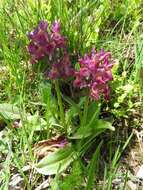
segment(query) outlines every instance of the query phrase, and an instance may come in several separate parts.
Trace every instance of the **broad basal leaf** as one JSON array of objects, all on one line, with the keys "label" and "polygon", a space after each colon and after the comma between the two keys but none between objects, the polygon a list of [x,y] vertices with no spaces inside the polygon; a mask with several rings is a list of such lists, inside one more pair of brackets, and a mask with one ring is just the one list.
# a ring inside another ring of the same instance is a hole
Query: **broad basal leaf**
[{"label": "broad basal leaf", "polygon": [[18,108],[14,105],[6,103],[2,103],[4,104],[0,104],[0,115],[6,119],[15,120],[16,119],[20,119],[20,113]]},{"label": "broad basal leaf", "polygon": [[113,131],[115,130],[111,123],[103,120],[93,120],[95,121],[89,122],[89,124],[83,127],[83,126],[78,129],[76,133],[73,137],[69,137],[72,139],[79,139],[86,138],[93,135],[95,136],[96,134],[98,135],[108,129]]},{"label": "broad basal leaf", "polygon": [[65,170],[74,159],[76,154],[75,153],[75,152],[70,145],[69,145],[65,147],[55,151],[56,152],[49,153],[49,155],[48,155],[41,160],[35,167],[36,170],[40,173],[45,175],[49,175],[56,174],[63,171],[64,170]]},{"label": "broad basal leaf", "polygon": [[92,127],[96,130],[95,131],[101,130],[99,129],[108,129],[114,131],[115,129],[110,122],[102,120],[97,120],[94,125],[94,122],[91,127],[90,125],[91,129]]}]

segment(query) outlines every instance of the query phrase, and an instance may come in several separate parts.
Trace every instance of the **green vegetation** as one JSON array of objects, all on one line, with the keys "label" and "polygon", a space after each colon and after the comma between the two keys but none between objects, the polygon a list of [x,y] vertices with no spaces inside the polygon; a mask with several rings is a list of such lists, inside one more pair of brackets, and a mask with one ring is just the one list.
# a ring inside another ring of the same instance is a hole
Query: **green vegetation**
[{"label": "green vegetation", "polygon": [[136,139],[136,134],[142,132],[143,120],[143,33],[142,21],[143,15],[143,4],[141,0],[113,0],[43,0],[1,0],[0,7],[0,190],[16,189],[35,190],[47,189],[52,190],[110,190],[115,189],[126,190],[131,176],[131,171],[127,162],[123,163]]}]

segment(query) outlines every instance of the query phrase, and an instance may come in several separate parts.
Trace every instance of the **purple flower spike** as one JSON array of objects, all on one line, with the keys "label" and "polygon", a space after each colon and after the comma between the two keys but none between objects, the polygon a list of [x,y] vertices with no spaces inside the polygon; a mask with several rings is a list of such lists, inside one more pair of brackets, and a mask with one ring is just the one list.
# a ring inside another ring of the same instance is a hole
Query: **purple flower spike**
[{"label": "purple flower spike", "polygon": [[[28,46],[28,50],[31,57],[32,62],[30,63],[38,63],[38,61],[46,57],[50,61],[55,62],[55,56],[59,51],[59,49],[63,49],[66,50],[66,38],[60,34],[60,23],[57,21],[54,22],[50,31],[52,32],[47,32],[48,24],[47,22],[42,20],[35,29],[36,30],[31,31],[28,36],[30,40],[30,42]],[[52,61],[53,59],[54,61]]]},{"label": "purple flower spike", "polygon": [[100,98],[102,94],[104,98],[107,102],[109,99],[110,90],[108,85],[109,83],[109,81],[113,80],[113,78],[111,70],[113,66],[113,62],[111,59],[111,54],[110,52],[106,52],[102,49],[100,52],[96,52],[95,49],[92,49],[91,54],[89,55],[86,54],[84,57],[79,59],[80,68],[79,71],[75,72],[75,74],[76,78],[74,82],[74,86],[80,88],[88,88],[90,92],[90,96],[97,101],[100,99]]}]

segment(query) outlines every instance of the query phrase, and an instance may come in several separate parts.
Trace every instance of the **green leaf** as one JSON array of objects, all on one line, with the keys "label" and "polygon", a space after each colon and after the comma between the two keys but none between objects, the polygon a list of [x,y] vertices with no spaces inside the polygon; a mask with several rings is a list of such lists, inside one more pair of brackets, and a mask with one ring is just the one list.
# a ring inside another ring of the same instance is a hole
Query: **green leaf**
[{"label": "green leaf", "polygon": [[71,146],[66,146],[66,147],[56,151],[52,153],[51,153],[42,159],[35,167],[36,170],[40,173],[46,175],[51,175],[59,173],[66,169],[74,159],[76,154],[75,153],[72,148]]},{"label": "green leaf", "polygon": [[94,101],[89,105],[87,115],[88,123],[90,123],[90,121],[97,119],[98,119],[100,111],[101,104]]},{"label": "green leaf", "polygon": [[77,104],[70,98],[66,96],[62,96],[62,97],[71,107],[71,109],[74,109],[75,113],[78,113],[80,118],[81,118],[81,115],[80,106]]},{"label": "green leaf", "polygon": [[31,131],[40,131],[48,129],[45,127],[47,127],[47,123],[43,118],[39,116],[39,115],[37,111],[34,115],[31,115],[27,116],[27,125],[30,126],[31,126]]},{"label": "green leaf", "polygon": [[71,139],[79,139],[86,138],[93,135],[97,134],[98,135],[108,129],[114,131],[115,129],[110,122],[109,122],[102,120],[95,120],[91,122],[87,125],[83,127],[81,126],[78,130],[76,134],[72,137],[68,137]]},{"label": "green leaf", "polygon": [[96,124],[92,123],[92,127],[91,125],[90,127],[94,128],[94,131],[97,131],[101,129],[108,129],[114,131],[115,129],[110,122],[102,120],[98,120],[94,123]]},{"label": "green leaf", "polygon": [[93,156],[88,166],[87,170],[88,176],[86,189],[84,190],[91,190],[93,189],[93,185],[95,178],[95,174],[97,174],[99,170],[99,165],[100,149],[102,144],[102,140],[101,142],[98,146],[94,154],[93,155]]},{"label": "green leaf", "polygon": [[20,115],[19,108],[12,104],[4,103],[2,104],[0,104],[0,116],[1,114],[4,119],[15,120],[16,119],[20,119]]},{"label": "green leaf", "polygon": [[48,104],[48,108],[50,103],[51,97],[51,84],[47,82],[45,83],[41,83],[39,87],[41,95],[42,102],[46,104]]}]

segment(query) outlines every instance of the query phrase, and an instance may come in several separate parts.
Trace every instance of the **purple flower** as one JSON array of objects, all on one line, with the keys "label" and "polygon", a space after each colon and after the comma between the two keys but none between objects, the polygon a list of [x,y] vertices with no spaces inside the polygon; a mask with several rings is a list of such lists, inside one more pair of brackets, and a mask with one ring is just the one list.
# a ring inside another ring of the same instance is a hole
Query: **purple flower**
[{"label": "purple flower", "polygon": [[55,43],[55,47],[58,48],[64,48],[66,45],[66,38],[62,36],[60,35],[62,34],[56,33],[52,33],[51,36],[51,40]]},{"label": "purple flower", "polygon": [[36,39],[37,36],[40,31],[47,31],[48,23],[45,21],[40,21],[38,25],[35,29],[35,30],[30,32],[28,35],[29,39],[34,40],[32,39]]},{"label": "purple flower", "polygon": [[28,46],[28,50],[31,57],[32,62],[30,63],[37,63],[37,62],[45,57],[50,57],[51,60],[51,56],[55,57],[54,53],[56,54],[57,49],[61,48],[64,49],[66,48],[66,38],[60,34],[60,23],[57,21],[54,22],[52,26],[51,32],[49,32],[47,31],[48,27],[48,23],[45,21],[40,21],[40,22],[37,27],[33,31],[29,33],[28,37],[29,37],[30,42]]},{"label": "purple flower", "polygon": [[56,21],[52,24],[52,29],[51,29],[53,33],[60,33],[60,22]]},{"label": "purple flower", "polygon": [[34,52],[36,52],[38,48],[38,46],[32,42],[30,42],[28,48],[28,50],[30,54],[34,54]]},{"label": "purple flower", "polygon": [[30,32],[28,36],[30,40],[30,42],[28,46],[28,50],[31,57],[31,63],[37,63],[39,60],[44,58],[44,56],[45,56],[49,53],[46,48],[46,46],[49,41],[49,35],[47,31],[48,23],[44,21],[41,21],[38,25],[36,29],[34,31]]},{"label": "purple flower", "polygon": [[28,46],[28,50],[30,55],[30,60],[32,64],[38,63],[39,60],[44,60],[47,65],[47,69],[44,73],[48,73],[48,77],[51,79],[65,79],[71,76],[73,76],[74,72],[73,68],[71,66],[70,60],[69,56],[67,52],[67,43],[66,37],[62,36],[60,26],[60,22],[56,21],[52,24],[51,28],[52,29],[47,31],[48,27],[48,23],[44,21],[40,21],[40,22],[34,31],[30,32],[29,35],[30,42]]},{"label": "purple flower", "polygon": [[52,26],[51,33],[51,39],[55,42],[56,46],[56,48],[64,48],[66,45],[66,38],[65,37],[61,35],[60,30],[60,23],[57,21],[55,21]]},{"label": "purple flower", "polygon": [[52,64],[52,67],[48,75],[49,78],[52,79],[56,79],[60,77],[59,68],[59,64],[58,63],[56,64]]},{"label": "purple flower", "polygon": [[104,98],[107,102],[109,99],[110,90],[109,87],[109,81],[113,80],[112,74],[111,70],[113,65],[113,62],[111,58],[111,53],[109,52],[105,52],[103,49],[99,52],[97,52],[93,49],[90,55],[87,55],[87,54],[82,58],[79,59],[80,68],[78,72],[77,70],[75,73],[76,78],[74,82],[74,86],[76,87],[83,88],[88,88],[90,93],[90,95],[93,99],[97,100],[101,99],[100,98],[102,94]]},{"label": "purple flower", "polygon": [[48,25],[49,24],[45,21],[40,21],[38,25],[38,28],[42,30],[43,31],[47,31]]},{"label": "purple flower", "polygon": [[56,79],[60,78],[58,79],[62,78],[65,79],[74,75],[74,71],[72,67],[71,68],[70,58],[69,60],[69,56],[66,52],[61,59],[54,64],[52,64],[52,67],[49,73],[49,78],[52,79]]}]

